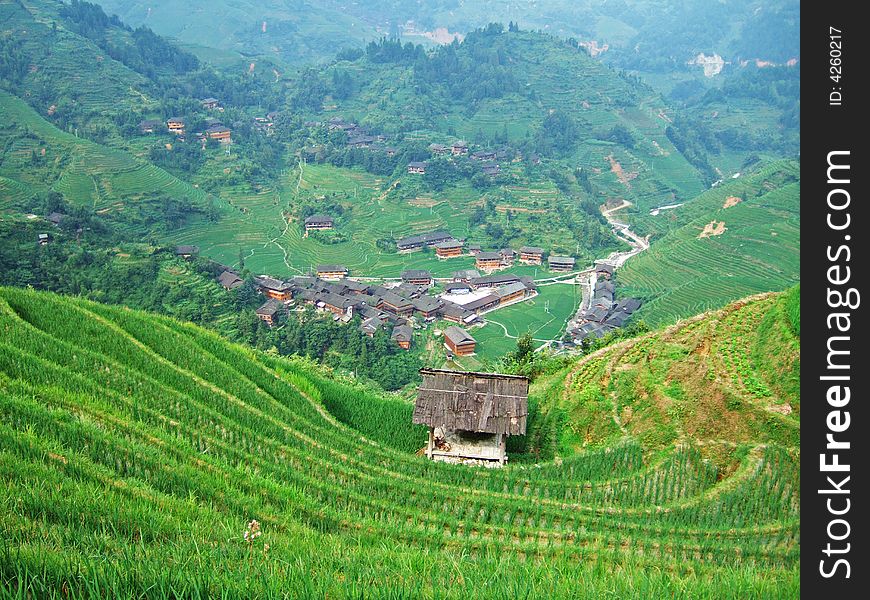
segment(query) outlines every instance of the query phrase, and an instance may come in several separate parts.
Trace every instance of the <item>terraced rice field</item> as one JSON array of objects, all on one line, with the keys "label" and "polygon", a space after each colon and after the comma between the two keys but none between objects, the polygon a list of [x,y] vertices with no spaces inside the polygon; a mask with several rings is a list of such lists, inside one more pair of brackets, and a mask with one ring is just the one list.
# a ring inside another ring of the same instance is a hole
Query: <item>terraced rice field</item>
[{"label": "terraced rice field", "polygon": [[[45,598],[82,597],[89,594],[169,596],[344,597],[371,596],[443,598],[506,597],[573,597],[579,588],[593,597],[777,598],[799,594],[799,464],[794,453],[774,444],[754,445],[726,473],[704,459],[700,449],[682,444],[649,455],[631,440],[536,467],[513,466],[496,472],[439,464],[364,436],[332,417],[323,405],[378,401],[341,385],[325,385],[304,366],[227,343],[212,333],[165,318],[27,291],[0,289],[0,476],[4,480],[0,498],[6,552],[0,553],[2,593]],[[246,542],[245,529],[263,534]],[[390,417],[372,408],[379,422]],[[360,428],[378,432],[375,422]]]},{"label": "terraced rice field", "polygon": [[13,172],[29,174],[32,179],[27,181],[40,189],[50,186],[65,196],[71,203],[91,206],[96,209],[105,209],[120,201],[133,201],[146,195],[158,193],[177,198],[187,197],[193,204],[203,206],[206,202],[206,194],[155,166],[138,161],[126,153],[93,143],[60,130],[40,116],[20,99],[0,91],[0,122],[11,125],[14,132],[26,132],[31,138],[26,154],[28,160],[32,149],[45,149],[48,161],[57,160],[62,166],[52,176],[46,176],[45,170],[22,167],[24,156],[13,153],[6,160],[12,161],[8,167]]},{"label": "terraced rice field", "polygon": [[[646,298],[646,302],[638,314],[653,325],[666,323],[724,305],[730,301],[759,292],[785,289],[799,282],[800,254],[800,183],[788,183],[780,187],[762,188],[759,195],[724,209],[724,199],[735,192],[726,189],[706,194],[688,206],[687,210],[699,215],[653,243],[650,250],[630,260],[617,274],[621,296]],[[699,237],[705,226],[714,221],[724,223],[725,231],[719,236]],[[704,202],[693,208],[695,202]]]}]

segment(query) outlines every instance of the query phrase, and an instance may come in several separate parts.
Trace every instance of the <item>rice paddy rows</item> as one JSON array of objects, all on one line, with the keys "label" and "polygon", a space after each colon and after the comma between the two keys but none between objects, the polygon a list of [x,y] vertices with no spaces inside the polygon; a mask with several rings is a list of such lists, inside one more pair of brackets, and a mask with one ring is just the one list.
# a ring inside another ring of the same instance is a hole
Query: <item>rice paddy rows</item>
[{"label": "rice paddy rows", "polygon": [[[8,467],[29,461],[75,488],[103,485],[127,497],[130,508],[109,506],[94,510],[78,492],[41,510],[36,508],[49,494],[29,493],[14,511],[36,527],[60,526],[102,529],[111,514],[114,525],[109,535],[120,542],[133,533],[152,543],[164,543],[173,535],[169,517],[144,520],[159,505],[171,512],[209,509],[241,523],[251,514],[272,528],[287,519],[368,545],[386,539],[438,552],[471,552],[473,557],[506,551],[559,561],[607,555],[618,561],[702,560],[735,565],[762,563],[780,569],[796,562],[796,492],[789,482],[795,460],[777,449],[759,449],[744,460],[744,467],[723,482],[717,482],[716,471],[692,448],[681,448],[643,467],[635,444],[583,455],[559,465],[480,472],[437,464],[365,439],[333,419],[320,407],[318,378],[308,378],[302,366],[228,345],[212,334],[162,318],[29,292],[4,291],[3,328],[8,334],[0,346],[0,391],[4,424],[0,432],[2,463]],[[91,516],[73,526],[63,517],[77,505]],[[30,480],[16,477],[17,467],[2,470],[17,490]],[[207,502],[189,504],[191,494]],[[324,393],[343,393],[335,384]]]}]

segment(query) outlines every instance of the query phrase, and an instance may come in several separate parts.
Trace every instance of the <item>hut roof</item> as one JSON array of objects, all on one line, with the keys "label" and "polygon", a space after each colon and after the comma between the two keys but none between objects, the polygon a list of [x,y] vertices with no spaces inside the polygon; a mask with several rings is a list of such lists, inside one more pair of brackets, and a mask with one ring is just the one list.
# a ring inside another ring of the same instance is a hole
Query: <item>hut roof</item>
[{"label": "hut roof", "polygon": [[525,435],[528,410],[528,395],[529,379],[521,376],[486,373],[453,371],[433,369],[421,369],[423,381],[419,389],[413,415],[413,423],[456,430],[513,435]]}]

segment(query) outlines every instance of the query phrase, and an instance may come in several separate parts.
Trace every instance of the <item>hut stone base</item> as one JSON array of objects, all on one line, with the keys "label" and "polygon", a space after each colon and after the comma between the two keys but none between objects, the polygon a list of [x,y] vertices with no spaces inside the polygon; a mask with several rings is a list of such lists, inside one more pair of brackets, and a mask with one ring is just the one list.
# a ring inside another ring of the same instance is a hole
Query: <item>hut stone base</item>
[{"label": "hut stone base", "polygon": [[506,436],[499,434],[480,433],[457,430],[448,430],[442,427],[430,428],[429,443],[427,447],[427,456],[433,460],[446,463],[477,465],[488,467],[501,467],[507,462],[506,447]]}]

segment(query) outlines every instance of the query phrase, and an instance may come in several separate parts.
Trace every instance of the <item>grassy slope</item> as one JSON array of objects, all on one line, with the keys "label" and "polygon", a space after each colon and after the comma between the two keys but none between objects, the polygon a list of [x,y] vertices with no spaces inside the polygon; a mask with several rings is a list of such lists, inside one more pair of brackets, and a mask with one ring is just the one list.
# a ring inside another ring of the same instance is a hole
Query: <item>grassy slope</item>
[{"label": "grassy slope", "polygon": [[[177,198],[186,197],[197,206],[206,204],[206,194],[157,167],[140,161],[121,151],[111,149],[62,131],[47,121],[20,99],[0,90],[0,145],[4,150],[0,157],[0,175],[17,180],[20,184],[42,190],[50,188],[62,193],[70,203],[91,206],[97,209],[123,210],[123,204],[154,192]],[[44,148],[46,154],[36,169],[30,163],[32,150],[40,154]]]},{"label": "grassy slope", "polygon": [[[641,459],[637,445],[625,444],[532,469],[516,467],[494,472],[440,465],[368,440],[329,417],[317,401],[325,394],[344,395],[343,401],[372,402],[341,385],[320,387],[304,366],[226,343],[214,335],[168,319],[30,291],[3,289],[0,293],[0,478],[0,524],[6,544],[0,556],[0,592],[41,597],[87,597],[94,594],[205,597],[359,596],[364,588],[373,596],[456,597],[569,597],[580,587],[595,598],[607,595],[686,598],[776,598],[798,594],[798,466],[793,454],[774,446],[749,449],[723,477],[693,449],[673,449]],[[262,524],[263,536],[250,548],[241,535],[252,517]]]},{"label": "grassy slope", "polygon": [[[666,211],[655,217],[641,215],[636,218],[641,230],[662,235],[654,241],[650,250],[630,260],[617,272],[621,295],[642,297],[648,300],[637,315],[655,325],[669,323],[679,318],[687,317],[754,293],[781,290],[795,284],[799,280],[800,214],[800,190],[796,163],[784,162],[770,165],[757,172],[708,191],[686,205],[673,211]],[[714,222],[724,222],[726,229],[722,235],[699,238],[706,225]],[[744,201],[728,208],[723,208],[728,197],[744,197]]]},{"label": "grassy slope", "polygon": [[674,326],[606,348],[583,359],[558,376],[565,380],[565,392],[557,402],[550,398],[550,407],[556,406],[568,415],[565,440],[576,445],[607,445],[626,435],[638,438],[647,448],[666,447],[674,443],[691,442],[726,448],[732,443],[772,442],[796,448],[799,444],[800,391],[799,386],[800,344],[787,315],[789,306],[799,302],[799,288],[786,294],[768,294],[736,302],[723,309],[693,318]]}]

